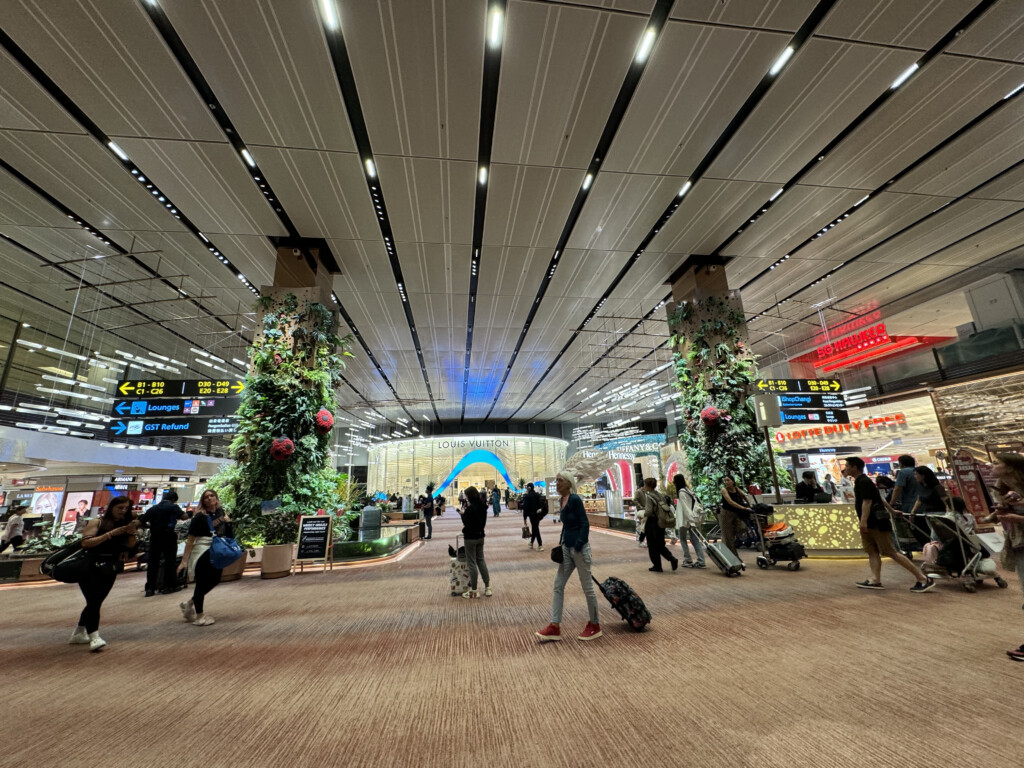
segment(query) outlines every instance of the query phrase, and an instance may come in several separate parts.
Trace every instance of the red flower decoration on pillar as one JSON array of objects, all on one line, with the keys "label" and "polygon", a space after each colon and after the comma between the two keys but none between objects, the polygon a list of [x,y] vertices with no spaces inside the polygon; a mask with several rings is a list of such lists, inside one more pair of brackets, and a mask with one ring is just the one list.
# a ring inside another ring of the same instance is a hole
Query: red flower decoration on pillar
[{"label": "red flower decoration on pillar", "polygon": [[321,408],[317,413],[315,417],[316,429],[320,434],[324,434],[330,431],[334,425],[334,416],[325,408]]},{"label": "red flower decoration on pillar", "polygon": [[287,459],[294,453],[295,447],[293,441],[286,437],[280,437],[275,439],[272,443],[270,450],[271,457],[277,461],[283,461]]}]

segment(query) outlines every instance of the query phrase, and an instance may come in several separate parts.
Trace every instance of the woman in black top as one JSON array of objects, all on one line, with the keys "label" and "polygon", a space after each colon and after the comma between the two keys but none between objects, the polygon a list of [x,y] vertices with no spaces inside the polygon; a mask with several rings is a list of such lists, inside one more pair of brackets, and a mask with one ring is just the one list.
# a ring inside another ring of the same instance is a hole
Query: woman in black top
[{"label": "woman in black top", "polygon": [[201,496],[199,506],[190,523],[185,550],[179,568],[179,572],[187,567],[195,583],[193,599],[179,604],[184,620],[198,626],[206,626],[214,623],[214,619],[204,613],[204,597],[221,582],[222,569],[212,567],[209,550],[213,535],[233,537],[233,527],[226,513],[220,506],[217,492],[208,488]]},{"label": "woman in black top", "polygon": [[79,581],[79,586],[87,603],[80,616],[79,623],[70,640],[72,644],[89,644],[90,651],[99,651],[108,644],[98,634],[101,606],[114,584],[117,575],[136,543],[136,525],[131,514],[131,500],[127,497],[119,496],[110,500],[103,516],[88,523],[83,532],[82,548],[88,551],[89,567]]},{"label": "woman in black top", "polygon": [[752,510],[748,500],[739,488],[731,475],[725,475],[723,479],[723,485],[721,490],[722,500],[721,510],[719,515],[723,541],[729,550],[739,558],[738,552],[735,541],[740,534],[747,531]]},{"label": "woman in black top", "polygon": [[465,511],[459,511],[464,525],[463,532],[465,549],[470,581],[468,590],[461,595],[465,598],[478,598],[478,573],[483,580],[485,588],[485,597],[493,594],[489,584],[489,574],[484,557],[484,541],[487,516],[487,506],[476,487],[470,486],[466,491],[467,505]]}]

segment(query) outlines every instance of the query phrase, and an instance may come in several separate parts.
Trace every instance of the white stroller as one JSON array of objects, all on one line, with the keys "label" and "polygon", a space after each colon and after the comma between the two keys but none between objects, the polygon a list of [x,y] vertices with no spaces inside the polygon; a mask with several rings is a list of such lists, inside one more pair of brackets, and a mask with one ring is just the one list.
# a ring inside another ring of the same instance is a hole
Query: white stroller
[{"label": "white stroller", "polygon": [[975,592],[977,585],[987,579],[993,579],[1000,588],[1007,588],[1007,583],[999,574],[991,553],[974,532],[967,529],[959,522],[945,514],[927,514],[927,520],[935,536],[941,544],[936,563],[925,563],[922,567],[927,575],[939,578],[959,578],[964,589],[969,592]]}]

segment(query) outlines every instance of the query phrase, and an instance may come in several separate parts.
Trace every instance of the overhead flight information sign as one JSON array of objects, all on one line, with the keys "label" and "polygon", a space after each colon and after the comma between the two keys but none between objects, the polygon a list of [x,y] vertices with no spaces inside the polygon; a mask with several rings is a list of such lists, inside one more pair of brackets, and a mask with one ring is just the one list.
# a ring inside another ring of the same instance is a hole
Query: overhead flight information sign
[{"label": "overhead flight information sign", "polygon": [[760,379],[754,384],[760,392],[768,393],[795,392],[822,393],[829,392],[838,393],[842,388],[839,381],[834,379]]},{"label": "overhead flight information sign", "polygon": [[123,397],[139,398],[148,397],[204,397],[220,395],[229,395],[240,396],[245,388],[244,381],[237,379],[216,380],[191,379],[189,380],[131,380],[119,382],[116,391]]},{"label": "overhead flight information sign", "polygon": [[135,420],[129,419],[114,421],[109,426],[110,434],[115,437],[131,436],[202,435],[233,435],[238,431],[239,423],[235,417],[197,418],[139,419]]},{"label": "overhead flight information sign", "polygon": [[111,410],[111,414],[123,417],[138,417],[159,418],[189,416],[222,416],[235,414],[240,404],[240,397],[219,397],[217,398],[207,398],[175,399],[165,398],[149,400],[128,399],[117,401]]}]

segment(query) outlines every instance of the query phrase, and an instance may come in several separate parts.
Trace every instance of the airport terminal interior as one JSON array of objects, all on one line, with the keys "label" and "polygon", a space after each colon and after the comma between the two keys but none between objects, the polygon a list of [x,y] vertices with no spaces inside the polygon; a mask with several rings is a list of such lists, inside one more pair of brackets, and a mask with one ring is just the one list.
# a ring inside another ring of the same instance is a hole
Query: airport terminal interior
[{"label": "airport terminal interior", "polygon": [[1024,1],[1002,0],[0,0],[0,643],[6,660],[3,765],[210,766],[775,766],[1020,765],[1024,632]]}]

